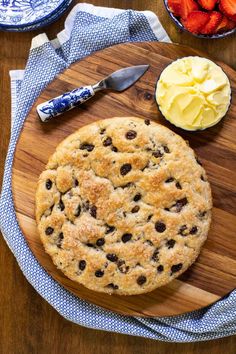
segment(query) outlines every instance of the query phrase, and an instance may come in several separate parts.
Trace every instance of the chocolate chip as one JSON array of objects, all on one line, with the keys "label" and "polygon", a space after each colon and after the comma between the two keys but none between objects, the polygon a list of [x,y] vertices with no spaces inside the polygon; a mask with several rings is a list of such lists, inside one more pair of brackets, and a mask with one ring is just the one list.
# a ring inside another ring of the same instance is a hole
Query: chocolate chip
[{"label": "chocolate chip", "polygon": [[153,254],[151,258],[153,261],[157,262],[159,259],[158,254],[159,256],[159,251],[160,250],[156,249]]},{"label": "chocolate chip", "polygon": [[90,243],[86,243],[86,246],[90,248],[96,248],[94,244]]},{"label": "chocolate chip", "polygon": [[125,212],[123,212],[123,216],[126,217],[127,215],[127,213]]},{"label": "chocolate chip", "polygon": [[80,149],[83,150],[88,150],[86,151],[90,152],[94,149],[94,145],[93,144],[83,143],[80,145]]},{"label": "chocolate chip", "polygon": [[91,206],[90,211],[90,215],[95,218],[96,218],[97,214],[97,207],[95,206]]},{"label": "chocolate chip", "polygon": [[141,195],[142,194],[138,193],[134,196],[133,200],[136,202],[140,200],[141,199]]},{"label": "chocolate chip", "polygon": [[86,267],[86,261],[85,260],[81,260],[80,262],[79,260],[79,268],[82,272]]},{"label": "chocolate chip", "polygon": [[156,158],[159,158],[163,156],[163,153],[159,150],[156,151],[151,154]]},{"label": "chocolate chip", "polygon": [[123,165],[122,165],[120,169],[120,174],[123,176],[130,172],[132,168],[131,164],[127,163]]},{"label": "chocolate chip", "polygon": [[123,243],[125,243],[131,240],[132,236],[132,234],[130,233],[127,233],[123,234],[122,238],[121,238]]},{"label": "chocolate chip", "polygon": [[112,284],[114,283],[110,283],[106,286],[109,288],[114,289],[112,290],[117,290],[119,288],[118,285]]},{"label": "chocolate chip", "polygon": [[166,245],[168,248],[169,249],[173,248],[176,242],[175,240],[171,239],[167,241],[166,244]]},{"label": "chocolate chip", "polygon": [[118,258],[115,254],[107,254],[106,257],[109,261],[114,262],[115,262],[119,259]]},{"label": "chocolate chip", "polygon": [[79,184],[78,180],[76,179],[75,178],[74,183],[74,184],[76,188]]},{"label": "chocolate chip", "polygon": [[164,144],[163,148],[165,152],[166,153],[170,153],[170,152],[169,148],[165,145]]},{"label": "chocolate chip", "polygon": [[112,146],[111,150],[114,152],[118,152],[118,151],[117,147],[113,146]]},{"label": "chocolate chip", "polygon": [[64,235],[61,231],[61,233],[59,233],[57,243],[57,247],[60,248],[61,248],[61,244],[64,237]]},{"label": "chocolate chip", "polygon": [[102,130],[101,128],[100,134],[104,134],[106,130],[104,127]]},{"label": "chocolate chip", "polygon": [[102,277],[104,275],[104,271],[100,270],[96,270],[95,272],[95,276],[98,277]]},{"label": "chocolate chip", "polygon": [[175,178],[171,177],[167,179],[166,178],[165,183],[170,183],[174,181],[174,179]]},{"label": "chocolate chip", "polygon": [[198,232],[198,227],[197,226],[193,226],[190,231],[190,234],[194,235],[195,234]]},{"label": "chocolate chip", "polygon": [[129,266],[126,266],[125,261],[123,260],[118,260],[117,265],[118,268],[121,273],[126,274],[128,271],[129,270]]},{"label": "chocolate chip", "polygon": [[157,268],[158,273],[159,272],[162,272],[164,269],[163,265],[159,265]]},{"label": "chocolate chip", "polygon": [[150,125],[150,120],[149,119],[145,119],[144,123],[147,125]]},{"label": "chocolate chip", "polygon": [[142,285],[145,283],[146,283],[147,280],[145,276],[142,275],[138,277],[137,280],[137,284],[141,286]]},{"label": "chocolate chip", "polygon": [[103,246],[105,243],[105,239],[104,238],[100,238],[96,241],[96,245],[99,246]]},{"label": "chocolate chip", "polygon": [[137,204],[136,206],[132,208],[131,212],[133,213],[137,213],[139,210],[140,208]]},{"label": "chocolate chip", "polygon": [[131,130],[127,132],[125,136],[126,136],[127,139],[131,140],[136,138],[137,134],[137,132],[133,130]]},{"label": "chocolate chip", "polygon": [[186,236],[188,232],[187,229],[188,229],[186,225],[182,225],[180,228],[178,233],[183,236]]},{"label": "chocolate chip", "polygon": [[150,221],[153,215],[154,214],[152,214],[148,216],[147,221]]},{"label": "chocolate chip", "polygon": [[81,207],[82,206],[78,205],[74,215],[77,217],[80,215],[81,211]]},{"label": "chocolate chip", "polygon": [[52,181],[49,179],[47,179],[45,185],[47,190],[50,190],[52,186]]},{"label": "chocolate chip", "polygon": [[182,187],[179,182],[176,182],[176,188],[178,189],[182,189]]},{"label": "chocolate chip", "polygon": [[45,231],[46,236],[47,235],[51,235],[54,231],[55,230],[51,227],[47,227]]},{"label": "chocolate chip", "polygon": [[180,264],[173,265],[171,268],[171,272],[174,273],[175,273],[181,270],[183,265],[182,263],[178,263]]},{"label": "chocolate chip", "polygon": [[157,232],[162,233],[166,230],[166,226],[163,222],[157,221],[155,224],[155,228]]},{"label": "chocolate chip", "polygon": [[62,212],[65,208],[64,204],[62,200],[60,200],[59,203],[59,207]]},{"label": "chocolate chip", "polygon": [[115,229],[115,227],[113,226],[111,226],[107,224],[105,225],[106,227],[106,232],[105,233],[107,234],[112,233]]},{"label": "chocolate chip", "polygon": [[182,209],[188,202],[187,198],[183,198],[179,200],[178,200],[174,206],[175,206],[176,210],[176,212],[180,212]]},{"label": "chocolate chip", "polygon": [[103,142],[103,146],[106,146],[104,147],[109,146],[112,144],[112,138],[111,137],[107,137]]},{"label": "chocolate chip", "polygon": [[205,182],[207,181],[205,177],[202,175],[201,176],[201,180]]}]

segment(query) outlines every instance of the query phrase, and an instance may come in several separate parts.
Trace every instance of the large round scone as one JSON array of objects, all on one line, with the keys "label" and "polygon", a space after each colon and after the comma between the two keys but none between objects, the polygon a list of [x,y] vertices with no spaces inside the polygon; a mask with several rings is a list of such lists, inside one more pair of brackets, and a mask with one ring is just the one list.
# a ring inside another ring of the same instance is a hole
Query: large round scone
[{"label": "large round scone", "polygon": [[204,170],[196,159],[193,151],[182,138],[163,126],[148,120],[127,117],[103,120],[83,127],[62,142],[51,157],[39,180],[36,197],[36,215],[39,232],[46,251],[52,258],[57,267],[69,278],[95,291],[128,295],[144,293],[166,284],[186,270],[194,262],[207,235],[210,223],[212,202],[210,187]]}]

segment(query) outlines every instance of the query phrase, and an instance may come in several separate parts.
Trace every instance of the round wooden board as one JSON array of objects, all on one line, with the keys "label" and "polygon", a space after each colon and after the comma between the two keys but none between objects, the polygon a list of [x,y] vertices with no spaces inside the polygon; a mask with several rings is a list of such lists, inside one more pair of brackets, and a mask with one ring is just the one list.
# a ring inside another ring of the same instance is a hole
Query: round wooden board
[{"label": "round wooden board", "polygon": [[[165,67],[172,61],[183,56],[193,55],[208,56],[203,53],[180,45],[151,42],[134,44],[121,44],[98,52],[76,63],[56,78],[42,93],[33,107],[24,124],[16,149],[13,170],[12,184],[14,201],[18,220],[22,231],[34,255],[49,274],[63,286],[80,298],[105,308],[125,315],[142,316],[168,316],[185,313],[208,305],[218,300],[236,287],[236,150],[236,106],[235,101],[236,79],[236,72],[225,64],[219,62],[231,81],[232,93],[232,102],[231,107],[227,115],[220,124],[202,132],[185,132],[170,125],[161,117],[154,99],[154,91],[157,78]],[[212,225],[208,238],[196,263],[180,277],[167,285],[147,294],[135,296],[119,296],[96,293],[66,278],[53,264],[50,257],[45,253],[37,231],[34,214],[35,192],[38,178],[49,158],[60,141],[80,127],[93,121],[114,116],[138,116],[155,120],[167,126],[188,140],[202,161],[208,175],[212,187],[214,208]],[[81,107],[68,112],[56,120],[46,124],[40,122],[36,112],[36,105],[81,85],[95,83],[112,72],[123,67],[141,64],[150,64],[150,68],[142,78],[127,90],[121,93],[109,92],[102,92]]]}]

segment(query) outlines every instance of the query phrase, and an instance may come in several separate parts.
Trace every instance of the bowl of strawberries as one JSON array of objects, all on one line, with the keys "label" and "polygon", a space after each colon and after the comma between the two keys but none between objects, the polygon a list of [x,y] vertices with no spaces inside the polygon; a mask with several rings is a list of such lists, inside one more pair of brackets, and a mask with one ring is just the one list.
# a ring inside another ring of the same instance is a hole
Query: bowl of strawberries
[{"label": "bowl of strawberries", "polygon": [[191,33],[192,34],[197,37],[204,38],[223,38],[236,32],[236,0],[164,0],[166,8],[170,16],[177,26],[181,29]]}]

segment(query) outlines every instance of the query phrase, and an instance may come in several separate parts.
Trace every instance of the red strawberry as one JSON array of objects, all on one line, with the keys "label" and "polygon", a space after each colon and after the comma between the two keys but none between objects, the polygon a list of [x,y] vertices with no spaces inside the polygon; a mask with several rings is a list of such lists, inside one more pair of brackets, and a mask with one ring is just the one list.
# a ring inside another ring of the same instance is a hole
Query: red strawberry
[{"label": "red strawberry", "polygon": [[232,20],[228,19],[228,23],[227,27],[228,25],[228,30],[234,29],[236,26],[236,22]]},{"label": "red strawberry", "polygon": [[181,0],[168,0],[168,6],[171,12],[176,16],[181,16]]},{"label": "red strawberry", "polygon": [[213,10],[217,2],[217,0],[198,0],[198,2],[201,6],[202,7],[207,10]]},{"label": "red strawberry", "polygon": [[232,29],[236,27],[236,22],[230,20],[225,16],[223,16],[221,21],[217,27],[215,31],[217,33],[221,33]]},{"label": "red strawberry", "polygon": [[216,30],[216,29],[220,23],[223,17],[221,13],[216,11],[213,11],[208,13],[210,15],[210,19],[209,20],[206,24],[201,30],[201,33],[204,34],[214,34]]},{"label": "red strawberry", "polygon": [[189,14],[194,11],[197,11],[199,8],[198,3],[193,0],[181,0],[181,18],[184,20],[186,20]]},{"label": "red strawberry", "polygon": [[191,32],[196,34],[201,33],[202,28],[204,27],[209,20],[210,19],[210,15],[208,13],[201,11],[193,11],[188,15],[187,20],[183,21],[184,26]]},{"label": "red strawberry", "polygon": [[234,21],[236,21],[236,0],[220,0],[220,4],[219,7],[222,12],[228,17]]}]

